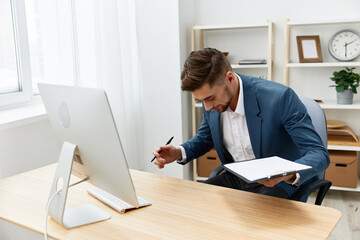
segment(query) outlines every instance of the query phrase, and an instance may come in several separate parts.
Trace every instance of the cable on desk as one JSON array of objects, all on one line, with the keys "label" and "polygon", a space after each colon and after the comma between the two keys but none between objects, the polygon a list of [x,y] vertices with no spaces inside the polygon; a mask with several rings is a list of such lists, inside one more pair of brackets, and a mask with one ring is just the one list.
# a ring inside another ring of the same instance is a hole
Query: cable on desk
[{"label": "cable on desk", "polygon": [[[56,195],[60,193],[63,189],[61,189],[59,190],[52,195],[49,200],[46,208],[46,218],[45,222],[44,239],[47,240],[48,240],[47,228],[48,222],[48,214],[49,208],[53,199],[54,199]],[[74,186],[88,180],[90,178],[88,177],[87,177],[83,179],[68,186],[70,187]]]}]

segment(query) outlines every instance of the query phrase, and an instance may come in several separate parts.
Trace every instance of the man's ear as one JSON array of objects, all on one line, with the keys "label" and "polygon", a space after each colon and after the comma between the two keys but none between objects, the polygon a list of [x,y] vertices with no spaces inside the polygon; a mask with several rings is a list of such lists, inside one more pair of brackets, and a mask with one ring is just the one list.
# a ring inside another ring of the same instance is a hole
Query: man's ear
[{"label": "man's ear", "polygon": [[235,77],[233,73],[234,72],[228,71],[226,73],[226,78],[225,79],[231,83],[235,80]]}]

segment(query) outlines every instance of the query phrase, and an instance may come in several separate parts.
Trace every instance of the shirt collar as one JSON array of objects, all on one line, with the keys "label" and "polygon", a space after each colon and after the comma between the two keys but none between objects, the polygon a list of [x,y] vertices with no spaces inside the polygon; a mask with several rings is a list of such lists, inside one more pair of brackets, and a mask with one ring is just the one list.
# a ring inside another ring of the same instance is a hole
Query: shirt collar
[{"label": "shirt collar", "polygon": [[[239,86],[240,90],[239,92],[237,105],[235,110],[234,113],[236,113],[244,116],[245,115],[243,93],[243,86],[241,77],[236,73],[235,73],[238,78],[239,82]],[[234,112],[228,106],[228,109],[225,111]]]}]

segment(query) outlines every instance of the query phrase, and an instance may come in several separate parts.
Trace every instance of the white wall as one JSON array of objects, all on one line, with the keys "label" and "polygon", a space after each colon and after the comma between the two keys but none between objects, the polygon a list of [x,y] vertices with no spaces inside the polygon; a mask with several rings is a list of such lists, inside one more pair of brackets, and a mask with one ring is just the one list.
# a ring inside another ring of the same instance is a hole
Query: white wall
[{"label": "white wall", "polygon": [[183,64],[190,50],[190,25],[194,22],[195,16],[195,2],[192,0],[154,0],[150,1],[142,0],[136,1],[137,30],[139,45],[139,51],[142,95],[141,100],[142,116],[143,120],[142,129],[143,138],[142,145],[143,159],[140,160],[144,170],[155,173],[181,178],[192,179],[192,164],[182,166],[176,163],[173,163],[160,170],[149,162],[152,157],[151,152],[161,145],[163,145],[171,136],[175,137],[172,144],[176,146],[191,138],[191,94],[181,91],[181,85],[180,76]]},{"label": "white wall", "polygon": [[59,149],[48,120],[47,119],[30,123],[16,127],[8,128],[0,131],[0,178],[3,178],[50,164],[55,163],[58,159]]},{"label": "white wall", "polygon": [[183,140],[180,77],[180,52],[179,19],[179,9],[178,0],[165,1],[163,0],[140,0],[136,2],[137,30],[139,45],[140,68],[142,83],[142,94],[141,98],[142,112],[142,125],[143,143],[143,159],[141,159],[143,166],[143,170],[166,175],[182,178],[184,175],[182,166],[175,163],[168,165],[162,170],[157,169],[155,165],[149,162],[153,158],[152,151],[158,147],[165,144],[171,136],[175,136],[172,144],[179,145]]},{"label": "white wall", "polygon": [[[190,52],[191,47],[190,36],[190,31],[189,29],[190,25],[194,23],[195,19],[195,1],[191,0],[179,0],[179,21],[180,43],[180,71],[182,71],[184,63],[187,57]],[[192,117],[190,109],[191,109],[192,97],[190,93],[181,91],[182,119],[182,124],[183,142],[189,140],[192,136]],[[188,163],[184,168],[184,179],[193,179],[193,163]]]}]

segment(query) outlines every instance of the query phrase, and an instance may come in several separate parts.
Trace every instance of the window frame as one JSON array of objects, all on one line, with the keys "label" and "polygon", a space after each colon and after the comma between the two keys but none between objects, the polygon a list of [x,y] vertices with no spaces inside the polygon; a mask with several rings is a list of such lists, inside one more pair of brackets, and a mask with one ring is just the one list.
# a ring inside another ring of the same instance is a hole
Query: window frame
[{"label": "window frame", "polygon": [[26,19],[25,4],[24,0],[9,0],[11,5],[11,10],[13,26],[13,30],[15,45],[15,53],[17,69],[18,76],[19,86],[20,91],[16,92],[0,94],[0,107],[26,102],[31,100],[32,96],[32,86],[31,71],[30,62],[29,47],[27,29]]}]

